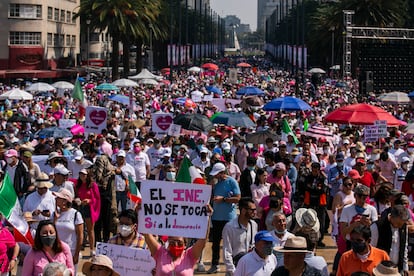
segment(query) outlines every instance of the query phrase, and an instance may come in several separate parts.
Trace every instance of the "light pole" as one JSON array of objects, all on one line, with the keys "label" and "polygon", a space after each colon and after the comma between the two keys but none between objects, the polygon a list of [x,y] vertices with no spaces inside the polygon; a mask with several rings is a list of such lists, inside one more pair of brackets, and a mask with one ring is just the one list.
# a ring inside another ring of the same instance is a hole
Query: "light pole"
[{"label": "light pole", "polygon": [[151,23],[149,26],[150,30],[149,47],[150,47],[149,51],[149,55],[148,57],[149,61],[148,63],[149,69],[152,73],[153,69],[153,37],[153,26]]},{"label": "light pole", "polygon": [[89,26],[91,22],[91,20],[89,19],[86,20],[87,28],[87,48],[86,65],[87,78],[89,81],[90,76],[89,75],[89,50],[90,44],[89,46],[90,42],[90,31]]}]

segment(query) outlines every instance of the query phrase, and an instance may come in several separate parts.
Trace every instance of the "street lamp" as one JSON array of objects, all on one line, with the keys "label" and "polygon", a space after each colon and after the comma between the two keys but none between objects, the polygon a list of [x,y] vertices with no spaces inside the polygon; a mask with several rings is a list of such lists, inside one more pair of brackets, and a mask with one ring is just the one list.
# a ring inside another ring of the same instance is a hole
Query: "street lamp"
[{"label": "street lamp", "polygon": [[87,28],[87,48],[86,65],[87,79],[89,80],[89,50],[90,44],[89,46],[90,42],[90,32],[89,28],[91,21],[92,20],[88,19],[86,20]]},{"label": "street lamp", "polygon": [[149,69],[152,73],[153,69],[153,38],[153,26],[151,23],[149,26],[150,30],[149,47],[150,47],[149,52],[149,57],[148,55],[149,62],[148,67],[149,65]]}]

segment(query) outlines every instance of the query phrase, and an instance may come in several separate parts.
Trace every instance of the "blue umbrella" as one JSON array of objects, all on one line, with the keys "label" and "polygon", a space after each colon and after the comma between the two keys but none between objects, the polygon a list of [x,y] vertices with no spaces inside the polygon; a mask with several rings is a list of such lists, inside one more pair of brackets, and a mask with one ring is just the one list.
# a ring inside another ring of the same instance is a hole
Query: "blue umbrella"
[{"label": "blue umbrella", "polygon": [[124,95],[112,95],[108,98],[112,101],[118,102],[125,105],[128,105],[130,101],[129,97]]},{"label": "blue umbrella", "polygon": [[412,98],[413,96],[414,98],[414,91],[411,91],[408,95],[408,97]]},{"label": "blue umbrella", "polygon": [[263,110],[268,111],[294,111],[309,110],[313,109],[307,103],[302,100],[301,99],[289,96],[285,96],[287,97],[282,97],[274,99],[263,106]]},{"label": "blue umbrella", "polygon": [[223,91],[217,87],[215,86],[206,86],[206,90],[210,92],[213,92],[215,94],[222,95],[223,93]]},{"label": "blue umbrella", "polygon": [[335,85],[335,87],[341,88],[345,88],[349,86],[344,82],[337,82]]},{"label": "blue umbrella", "polygon": [[264,96],[265,94],[266,93],[262,90],[256,87],[252,86],[247,86],[240,89],[236,92],[236,95],[242,95],[246,96],[251,95],[255,95]]},{"label": "blue umbrella", "polygon": [[38,132],[34,135],[38,137],[43,136],[47,138],[52,138],[50,137],[57,138],[70,138],[73,136],[71,132],[67,129],[58,127],[48,127],[50,128],[45,128],[38,131]]},{"label": "blue umbrella", "polygon": [[85,78],[81,77],[78,77],[79,82],[85,82],[86,81]]},{"label": "blue umbrella", "polygon": [[223,124],[228,126],[243,127],[249,128],[251,127],[255,127],[256,125],[245,113],[241,112],[242,113],[236,112],[221,112],[213,115],[210,119],[214,124]]},{"label": "blue umbrella", "polygon": [[96,90],[113,91],[119,91],[120,89],[116,86],[112,84],[108,83],[103,83],[95,87]]}]

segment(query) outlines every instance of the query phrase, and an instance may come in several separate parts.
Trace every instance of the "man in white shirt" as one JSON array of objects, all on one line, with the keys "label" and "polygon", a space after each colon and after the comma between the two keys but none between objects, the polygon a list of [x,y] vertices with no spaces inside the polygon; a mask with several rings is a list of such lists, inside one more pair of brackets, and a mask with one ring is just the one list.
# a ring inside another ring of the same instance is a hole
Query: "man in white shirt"
[{"label": "man in white shirt", "polygon": [[139,142],[135,142],[133,146],[133,151],[127,154],[126,158],[126,162],[131,165],[135,170],[135,174],[138,188],[139,186],[140,188],[140,183],[148,178],[149,178],[150,170],[150,161],[148,155],[142,151],[142,147],[140,143]]},{"label": "man in white shirt", "polygon": [[202,147],[200,151],[200,156],[192,160],[192,164],[196,167],[200,168],[204,172],[206,168],[210,166],[210,159],[208,156],[209,151],[207,148],[203,147]]},{"label": "man in white shirt", "polygon": [[92,162],[88,160],[85,159],[84,156],[83,152],[80,150],[76,150],[73,156],[73,160],[68,163],[68,167],[69,169],[72,173],[72,177],[76,179],[80,176],[79,175],[80,170],[85,169],[86,169],[92,166]]},{"label": "man in white shirt", "polygon": [[[285,244],[287,239],[295,235],[287,231],[287,227],[286,216],[283,212],[278,212],[273,215],[273,219],[272,224],[275,229],[269,233],[274,237],[275,241],[275,247],[283,247]],[[284,263],[283,258],[283,253],[275,251],[274,252],[274,253],[277,259],[277,266],[283,266]]]},{"label": "man in white shirt", "polygon": [[128,188],[127,183],[129,176],[135,183],[136,179],[135,170],[132,166],[125,162],[126,154],[124,150],[120,150],[117,155],[116,158],[115,180],[116,194],[116,202],[117,206],[121,203],[121,211],[126,210]]},{"label": "man in white shirt", "polygon": [[255,248],[250,252],[241,258],[234,273],[235,276],[244,276],[248,275],[261,276],[267,276],[271,274],[277,266],[277,262],[276,257],[272,254],[273,246],[275,241],[272,235],[267,231],[259,231],[255,236]]},{"label": "man in white shirt", "polygon": [[155,180],[155,178],[157,174],[155,170],[160,164],[160,160],[164,151],[164,150],[161,146],[161,144],[159,140],[158,139],[154,139],[154,145],[148,149],[146,153],[148,156],[150,163],[150,169],[151,171],[149,179]]},{"label": "man in white shirt", "polygon": [[254,237],[257,232],[258,227],[256,222],[253,220],[256,210],[255,202],[249,198],[241,198],[239,202],[239,208],[240,212],[239,216],[229,222],[224,226],[222,234],[223,240],[223,252],[227,275],[232,275],[238,260],[245,254],[249,252],[254,246]]},{"label": "man in white shirt", "polygon": [[75,194],[74,190],[74,186],[72,182],[67,180],[70,172],[69,171],[63,164],[58,164],[54,169],[54,177],[53,181],[52,181],[54,185],[50,189],[50,191],[55,192],[60,192],[61,189],[68,189],[73,196]]},{"label": "man in white shirt", "polygon": [[[23,208],[23,212],[31,212],[34,220],[35,219],[38,221],[50,219],[51,215],[55,210],[55,198],[50,190],[49,190],[53,185],[49,180],[48,174],[42,172],[38,180],[37,178],[35,183],[36,191],[28,195],[25,201]],[[37,222],[33,222],[32,228],[37,229]]]}]

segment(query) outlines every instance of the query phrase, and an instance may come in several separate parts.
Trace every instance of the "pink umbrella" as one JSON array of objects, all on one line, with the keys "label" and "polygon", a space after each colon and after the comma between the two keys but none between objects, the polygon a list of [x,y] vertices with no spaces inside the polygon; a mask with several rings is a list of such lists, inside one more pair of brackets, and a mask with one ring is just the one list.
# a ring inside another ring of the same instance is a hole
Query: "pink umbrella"
[{"label": "pink umbrella", "polygon": [[84,86],[86,89],[93,89],[95,86],[95,84],[91,83],[89,83]]},{"label": "pink umbrella", "polygon": [[82,125],[76,124],[72,126],[70,130],[73,135],[77,135],[85,133],[84,132],[84,127]]}]

